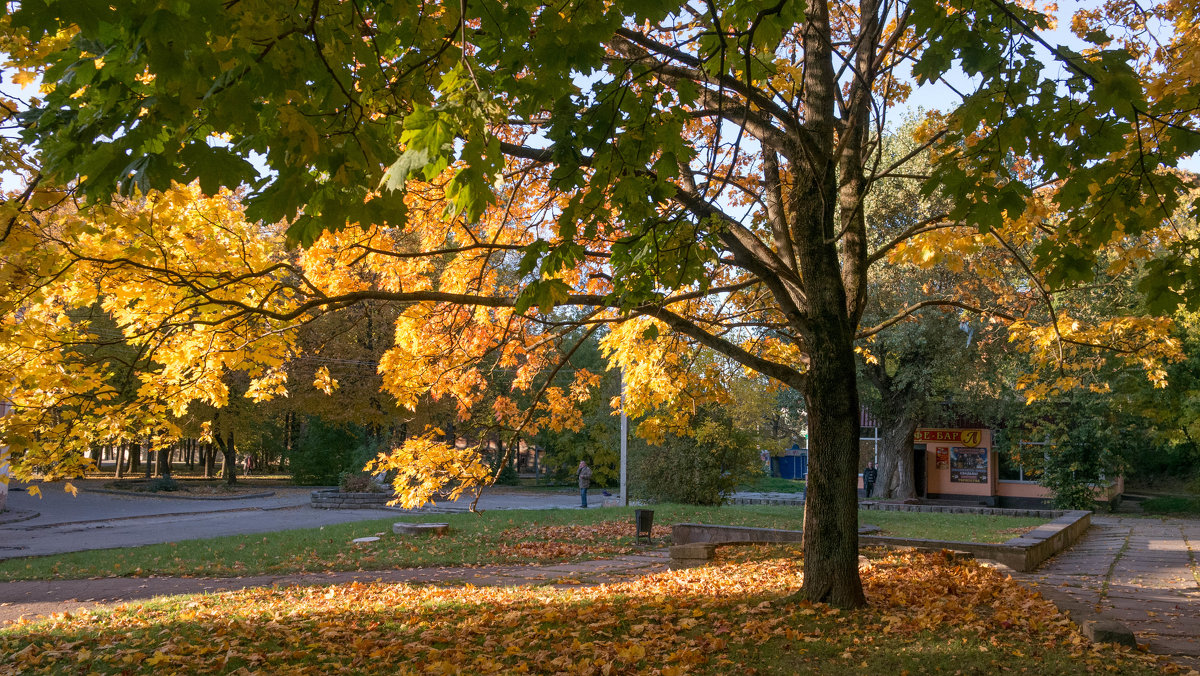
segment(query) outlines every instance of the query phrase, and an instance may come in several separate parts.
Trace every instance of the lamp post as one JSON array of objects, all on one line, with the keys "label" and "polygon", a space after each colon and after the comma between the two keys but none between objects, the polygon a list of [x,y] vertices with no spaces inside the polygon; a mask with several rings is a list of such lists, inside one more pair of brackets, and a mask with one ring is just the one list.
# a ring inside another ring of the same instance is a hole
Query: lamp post
[{"label": "lamp post", "polygon": [[619,371],[620,385],[620,474],[619,478],[620,486],[620,502],[622,506],[628,506],[627,475],[627,433],[628,423],[625,408],[625,392],[623,368]]}]

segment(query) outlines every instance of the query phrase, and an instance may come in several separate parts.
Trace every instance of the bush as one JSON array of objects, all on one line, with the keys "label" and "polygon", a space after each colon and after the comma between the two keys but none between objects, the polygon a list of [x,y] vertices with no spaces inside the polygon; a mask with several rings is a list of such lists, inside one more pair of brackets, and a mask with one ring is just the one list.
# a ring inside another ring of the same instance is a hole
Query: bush
[{"label": "bush", "polygon": [[174,479],[167,477],[150,480],[146,485],[146,491],[154,493],[159,492],[170,492],[182,490],[180,486]]},{"label": "bush", "polygon": [[339,479],[339,490],[343,492],[366,492],[371,493],[384,492],[385,489],[379,482],[375,481],[374,476],[365,472],[341,472]]},{"label": "bush", "polygon": [[660,447],[636,442],[631,449],[631,489],[635,495],[652,501],[704,505],[719,505],[740,486],[761,473],[758,439],[752,434],[735,428],[729,419],[719,414],[703,413],[697,418],[693,437],[668,437]]},{"label": "bush", "polygon": [[501,469],[494,485],[511,486],[515,486],[519,484],[519,477],[517,472],[511,463],[505,463]]},{"label": "bush", "polygon": [[342,473],[360,473],[368,461],[376,456],[380,443],[371,440],[363,428],[355,426],[340,426],[327,423],[317,418],[310,418],[305,426],[292,450],[288,454],[289,469],[295,483],[299,485],[331,485],[339,483]]}]

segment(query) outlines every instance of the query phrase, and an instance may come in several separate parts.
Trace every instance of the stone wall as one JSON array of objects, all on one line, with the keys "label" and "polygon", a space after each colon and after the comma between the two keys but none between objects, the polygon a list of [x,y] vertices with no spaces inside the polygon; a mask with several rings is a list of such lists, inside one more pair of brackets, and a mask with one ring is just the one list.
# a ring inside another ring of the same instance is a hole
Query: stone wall
[{"label": "stone wall", "polygon": [[[928,540],[924,539],[859,534],[859,546],[911,547],[927,551],[949,550],[967,552],[978,558],[993,560],[1021,572],[1031,571],[1044,561],[1077,541],[1090,526],[1091,511],[1020,510],[962,507],[941,507],[935,510],[925,505],[888,505],[913,509],[892,511],[950,511],[954,513],[990,513],[1011,516],[1055,517],[1052,521],[1002,544]],[[673,557],[676,546],[699,545],[711,545],[704,548],[680,549],[680,558],[701,558],[697,551],[709,559],[715,546],[746,544],[753,542],[793,542],[801,540],[802,532],[759,528],[737,527],[701,524],[676,524],[673,528]]]},{"label": "stone wall", "polygon": [[1025,517],[1053,519],[1066,515],[1068,511],[1043,508],[1016,509],[1010,508],[999,508],[976,506],[937,505],[927,504],[909,504],[886,502],[874,502],[867,501],[859,503],[859,510],[895,511],[941,513],[972,514],[1018,517]]},{"label": "stone wall", "polygon": [[312,507],[322,509],[367,509],[385,507],[394,496],[390,493],[373,493],[369,492],[357,493],[352,492],[348,493],[342,492],[336,489],[324,489],[312,491],[310,503]]}]

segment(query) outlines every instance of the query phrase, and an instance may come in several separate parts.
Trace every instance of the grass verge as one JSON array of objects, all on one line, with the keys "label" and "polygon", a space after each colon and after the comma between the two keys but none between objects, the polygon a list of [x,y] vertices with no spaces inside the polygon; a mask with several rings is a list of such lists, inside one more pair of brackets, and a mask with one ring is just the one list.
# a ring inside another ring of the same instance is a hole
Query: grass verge
[{"label": "grass verge", "polygon": [[748,484],[740,487],[738,490],[756,492],[791,493],[797,494],[806,490],[806,481],[788,479],[777,477],[767,477],[763,476]]},{"label": "grass verge", "polygon": [[999,673],[1082,674],[1105,672],[1139,675],[1179,670],[1151,656],[1115,646],[1089,644],[1052,605],[1005,576],[974,562],[953,562],[940,555],[884,554],[861,576],[870,605],[854,612],[785,599],[799,587],[798,552],[748,547],[701,568],[655,574],[620,584],[573,589],[385,584],[264,588],[210,595],[174,597],[102,611],[85,611],[34,623],[19,623],[0,631],[0,674],[98,673],[426,674],[431,673],[725,674]]},{"label": "grass verge", "polygon": [[[392,569],[412,567],[539,563],[605,558],[633,551],[632,508],[605,508],[586,510],[499,510],[478,514],[464,513],[398,517],[263,534],[232,536],[119,549],[94,550],[58,555],[0,561],[0,580],[35,579],[70,579],[130,576],[203,576],[220,577],[301,572]],[[977,515],[860,511],[860,522],[880,526],[886,535],[958,541],[1001,542],[1045,522],[1040,519]],[[667,545],[672,523],[694,522],[790,529],[802,528],[803,509],[791,506],[738,506],[710,507],[656,505],[654,542]],[[397,521],[443,521],[451,524],[450,535],[417,540],[393,535],[390,525]],[[355,547],[351,539],[382,534],[381,542]]]},{"label": "grass verge", "polygon": [[1190,496],[1160,496],[1141,501],[1140,505],[1144,513],[1164,515],[1200,515],[1200,497]]}]

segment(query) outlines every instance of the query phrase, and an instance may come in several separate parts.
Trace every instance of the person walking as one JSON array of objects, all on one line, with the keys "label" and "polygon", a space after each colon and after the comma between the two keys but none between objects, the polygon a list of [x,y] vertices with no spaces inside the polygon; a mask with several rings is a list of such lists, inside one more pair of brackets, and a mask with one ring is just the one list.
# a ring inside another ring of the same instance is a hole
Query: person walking
[{"label": "person walking", "polygon": [[578,481],[580,489],[581,504],[581,508],[587,509],[587,492],[592,474],[591,468],[587,465],[585,461],[581,460],[578,469]]},{"label": "person walking", "polygon": [[865,492],[865,497],[868,499],[872,497],[873,488],[878,476],[878,470],[877,470],[874,462],[870,462],[862,473]]}]

